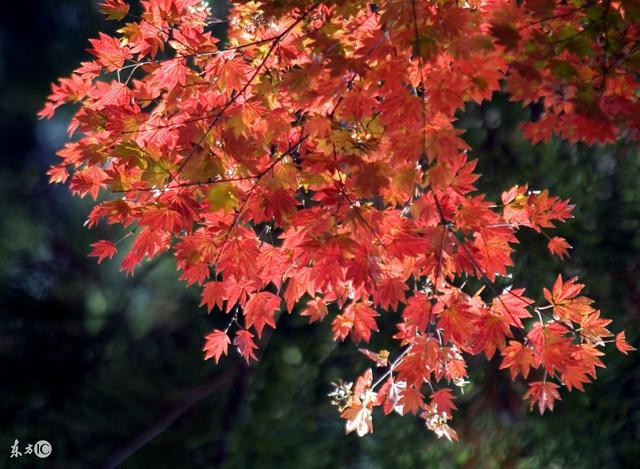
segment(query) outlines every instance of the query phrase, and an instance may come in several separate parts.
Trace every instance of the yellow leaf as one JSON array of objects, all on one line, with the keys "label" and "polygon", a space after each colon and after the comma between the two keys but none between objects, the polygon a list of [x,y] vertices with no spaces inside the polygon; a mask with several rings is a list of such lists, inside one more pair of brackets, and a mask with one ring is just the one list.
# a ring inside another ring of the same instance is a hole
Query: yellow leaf
[{"label": "yellow leaf", "polygon": [[219,210],[230,211],[238,207],[239,201],[237,195],[237,191],[230,182],[223,182],[222,183],[214,184],[208,192],[207,199],[210,205],[213,210]]}]

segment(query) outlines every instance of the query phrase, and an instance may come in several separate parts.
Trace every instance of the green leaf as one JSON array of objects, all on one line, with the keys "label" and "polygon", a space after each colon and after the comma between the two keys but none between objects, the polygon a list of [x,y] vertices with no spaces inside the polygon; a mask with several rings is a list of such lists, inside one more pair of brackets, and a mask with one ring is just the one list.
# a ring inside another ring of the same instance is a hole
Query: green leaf
[{"label": "green leaf", "polygon": [[142,180],[146,181],[150,185],[161,186],[165,184],[169,176],[171,168],[171,164],[165,160],[155,161],[149,159],[149,165],[142,175]]},{"label": "green leaf", "polygon": [[125,141],[115,146],[113,152],[113,156],[130,163],[132,163],[142,169],[146,169],[148,167],[148,163],[151,158],[148,152],[143,149],[134,141]]},{"label": "green leaf", "polygon": [[188,160],[182,169],[181,173],[182,177],[191,181],[204,181],[211,180],[223,173],[224,169],[222,164],[218,157],[212,153],[201,150],[195,152]]},{"label": "green leaf", "polygon": [[552,60],[549,64],[551,70],[554,75],[560,79],[567,80],[577,75],[575,69],[567,62],[559,60]]},{"label": "green leaf", "polygon": [[231,183],[227,182],[215,183],[209,190],[207,196],[207,200],[213,210],[218,210],[231,211],[239,206],[239,200],[237,196],[237,191]]}]

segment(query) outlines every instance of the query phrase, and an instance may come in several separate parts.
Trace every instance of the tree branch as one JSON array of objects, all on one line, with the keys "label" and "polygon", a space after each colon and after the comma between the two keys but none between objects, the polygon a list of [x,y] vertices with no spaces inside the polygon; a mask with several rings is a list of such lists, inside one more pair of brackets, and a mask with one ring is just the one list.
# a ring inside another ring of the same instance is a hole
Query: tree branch
[{"label": "tree branch", "polygon": [[128,459],[136,452],[158,436],[174,422],[190,409],[229,382],[233,374],[233,370],[223,374],[219,375],[215,377],[208,382],[197,388],[190,393],[181,401],[176,404],[173,409],[127,444],[114,453],[104,465],[103,469],[111,469],[117,467]]}]

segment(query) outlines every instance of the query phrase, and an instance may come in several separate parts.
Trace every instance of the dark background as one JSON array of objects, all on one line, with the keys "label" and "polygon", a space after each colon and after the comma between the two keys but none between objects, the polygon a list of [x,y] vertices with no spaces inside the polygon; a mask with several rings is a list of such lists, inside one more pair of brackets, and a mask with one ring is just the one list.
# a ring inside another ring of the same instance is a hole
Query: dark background
[{"label": "dark background", "polygon": [[[352,377],[367,365],[352,344],[334,345],[328,323],[311,326],[295,315],[280,318],[278,332],[268,339],[260,363],[249,368],[233,356],[218,366],[202,360],[203,335],[220,323],[198,306],[198,292],[179,283],[173,259],[168,255],[140,269],[132,279],[118,271],[119,259],[99,265],[87,257],[91,241],[117,238],[119,231],[102,226],[90,232],[82,226],[92,202],[73,198],[65,187],[48,185],[45,172],[63,143],[71,109],[64,110],[52,121],[38,121],[35,116],[49,90],[49,83],[89,58],[87,39],[115,26],[102,21],[91,0],[7,1],[0,18],[0,467],[99,467],[124,461],[123,467],[280,467],[284,468],[543,467],[636,467],[640,458],[640,375],[638,353],[625,357],[608,347],[607,367],[585,393],[564,393],[554,413],[543,417],[528,412],[521,398],[524,388],[498,369],[499,360],[473,359],[471,382],[459,403],[454,425],[461,437],[460,444],[437,440],[415,417],[374,417],[375,433],[364,438],[344,434],[343,423],[326,396],[337,377]],[[638,346],[640,293],[640,153],[629,144],[592,148],[559,141],[533,147],[522,140],[517,124],[535,115],[535,109],[522,109],[497,95],[492,103],[469,107],[459,121],[480,160],[481,188],[495,198],[511,184],[529,182],[532,189],[547,188],[577,204],[576,218],[557,231],[575,246],[571,259],[563,264],[547,255],[543,238],[524,235],[513,280],[537,293],[559,273],[581,275],[604,315],[615,319],[613,331],[625,328],[630,342]],[[44,438],[53,444],[53,455],[44,461],[32,455],[9,460],[11,444],[18,438],[21,447]]]}]

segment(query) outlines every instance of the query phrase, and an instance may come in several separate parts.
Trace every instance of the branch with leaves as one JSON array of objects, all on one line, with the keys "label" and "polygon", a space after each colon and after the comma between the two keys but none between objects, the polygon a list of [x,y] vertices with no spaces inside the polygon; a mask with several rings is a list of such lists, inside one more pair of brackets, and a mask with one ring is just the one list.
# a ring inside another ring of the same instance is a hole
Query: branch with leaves
[{"label": "branch with leaves", "polygon": [[[572,214],[571,203],[523,184],[504,190],[500,201],[490,201],[476,189],[475,161],[468,160],[469,147],[455,126],[456,114],[467,103],[489,101],[495,92],[506,91],[512,101],[542,106],[541,119],[523,124],[524,135],[535,143],[557,135],[572,142],[605,143],[624,138],[636,143],[640,132],[638,83],[640,28],[631,2],[590,1],[558,2],[387,0],[383,2],[235,1],[229,14],[227,45],[211,35],[209,6],[200,0],[150,0],[142,3],[140,16],[132,16],[124,0],[105,0],[100,6],[110,20],[129,20],[115,37],[103,34],[91,41],[93,57],[55,85],[39,116],[50,118],[63,103],[78,105],[68,131],[78,136],[57,153],[63,160],[48,171],[52,182],[67,182],[75,195],[107,196],[93,207],[87,223],[90,227],[102,221],[134,228],[118,242],[98,240],[91,253],[100,262],[124,252],[121,268],[131,275],[142,262],[172,251],[183,282],[202,286],[202,305],[217,316],[227,314],[205,339],[205,358],[217,362],[234,347],[247,362],[256,360],[263,331],[276,328],[279,312],[298,310],[312,322],[331,319],[334,340],[368,343],[375,332],[397,341],[397,351],[360,349],[382,371],[376,380],[370,368],[351,383],[339,382],[331,395],[346,422],[346,430],[362,436],[373,431],[373,410],[419,415],[438,437],[458,438],[451,426],[455,388],[465,389],[468,358],[483,353],[489,360],[498,353],[512,377],[530,380],[524,398],[541,411],[552,410],[562,388],[582,390],[596,375],[606,345],[613,342],[623,354],[633,350],[620,331],[615,337],[578,280],[561,278],[537,295],[527,294],[512,281],[513,254],[522,230],[539,232],[551,255],[568,258],[569,241],[549,233]],[[391,313],[396,317],[396,331],[379,331],[377,317]],[[471,291],[475,278],[489,287]]]}]

